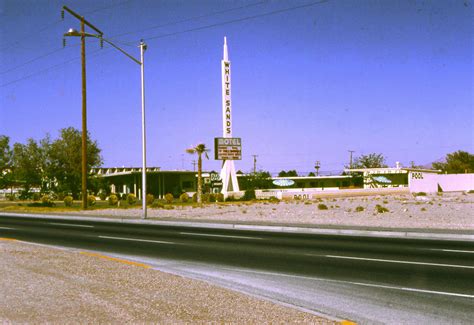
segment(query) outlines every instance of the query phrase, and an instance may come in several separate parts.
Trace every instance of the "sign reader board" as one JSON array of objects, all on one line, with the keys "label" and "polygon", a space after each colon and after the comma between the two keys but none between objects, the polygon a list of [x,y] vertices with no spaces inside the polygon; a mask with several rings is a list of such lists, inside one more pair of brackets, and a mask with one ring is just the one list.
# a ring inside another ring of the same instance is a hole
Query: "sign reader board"
[{"label": "sign reader board", "polygon": [[241,142],[241,138],[215,138],[215,160],[241,160],[242,158]]}]

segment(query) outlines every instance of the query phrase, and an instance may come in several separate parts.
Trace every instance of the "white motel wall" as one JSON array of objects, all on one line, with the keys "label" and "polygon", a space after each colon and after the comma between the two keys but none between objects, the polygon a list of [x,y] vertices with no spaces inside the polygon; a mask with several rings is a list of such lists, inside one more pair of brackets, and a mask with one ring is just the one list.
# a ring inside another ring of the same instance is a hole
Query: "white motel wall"
[{"label": "white motel wall", "polygon": [[409,172],[409,188],[410,192],[419,192],[432,193],[436,192],[467,191],[474,190],[474,174],[437,174],[418,172]]}]

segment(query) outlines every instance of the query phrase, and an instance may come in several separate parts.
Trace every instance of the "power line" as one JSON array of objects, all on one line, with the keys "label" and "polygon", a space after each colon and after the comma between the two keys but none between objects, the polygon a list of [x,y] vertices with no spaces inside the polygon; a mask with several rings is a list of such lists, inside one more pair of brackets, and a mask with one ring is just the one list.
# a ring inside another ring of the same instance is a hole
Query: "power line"
[{"label": "power line", "polygon": [[131,2],[131,0],[127,0],[119,3],[104,7],[99,8],[86,12],[84,12],[84,16],[86,14],[91,14],[100,11],[110,9],[115,7],[120,6],[126,3]]},{"label": "power line", "polygon": [[[0,84],[0,87],[5,87],[10,85],[24,80],[49,71],[60,67],[72,62],[80,59],[80,57],[77,57],[70,59],[57,64],[44,69],[14,80],[3,84]],[[97,55],[93,55],[101,51],[101,49],[94,51],[91,53],[92,57],[96,57],[101,55],[109,49],[103,50],[103,52]]]},{"label": "power line", "polygon": [[[290,11],[296,10],[313,6],[325,3],[331,0],[321,0],[302,5],[281,9],[261,14],[250,16],[240,18],[222,22],[203,26],[182,31],[171,33],[154,36],[145,39],[150,40],[154,39],[163,38],[186,33],[230,24],[244,21],[268,16]],[[0,87],[4,87],[21,81],[43,73],[71,62],[79,58],[74,59],[68,60],[63,62],[31,74],[15,80],[0,85]],[[132,42],[123,43],[123,44],[132,45]],[[107,9],[114,6],[110,6],[99,10]],[[29,61],[35,61],[39,59],[36,58]],[[42,57],[45,57],[52,54],[46,54]],[[125,3],[125,2],[118,4],[119,5]],[[191,19],[197,19],[195,18],[188,18]],[[16,67],[11,69],[16,69]],[[92,54],[97,53],[93,52]],[[94,11],[98,11],[98,9]]]},{"label": "power line", "polygon": [[42,55],[34,58],[24,63],[11,68],[0,72],[0,75],[13,71],[22,67],[38,60],[54,54],[63,49],[61,48],[57,48],[57,49]]},{"label": "power line", "polygon": [[149,30],[158,29],[164,27],[175,25],[182,23],[200,19],[209,17],[224,13],[225,13],[238,10],[256,6],[260,5],[267,2],[267,0],[266,0],[238,7],[227,9],[199,16],[195,16],[176,21],[162,24],[142,29],[123,33],[112,36],[111,38],[119,37],[122,36],[132,34]]},{"label": "power line", "polygon": [[322,0],[314,2],[303,5],[286,8],[273,11],[261,14],[254,15],[226,21],[218,23],[203,26],[199,27],[176,32],[149,37],[144,39],[149,41],[155,39],[168,37],[186,33],[190,32],[203,30],[206,29],[235,23],[254,19],[268,16],[290,11],[296,10],[313,6],[325,3],[331,0]]},{"label": "power line", "polygon": [[[48,24],[41,28],[35,29],[35,31],[24,36],[19,39],[21,40],[15,41],[4,47],[0,48],[0,51],[3,51],[20,44],[20,41],[36,36],[40,33],[54,26],[63,21],[62,19],[58,19],[58,20]],[[131,1],[132,0],[128,0],[116,4],[104,7],[98,8],[84,13],[87,14],[91,14],[100,11],[105,10],[122,5]]]}]

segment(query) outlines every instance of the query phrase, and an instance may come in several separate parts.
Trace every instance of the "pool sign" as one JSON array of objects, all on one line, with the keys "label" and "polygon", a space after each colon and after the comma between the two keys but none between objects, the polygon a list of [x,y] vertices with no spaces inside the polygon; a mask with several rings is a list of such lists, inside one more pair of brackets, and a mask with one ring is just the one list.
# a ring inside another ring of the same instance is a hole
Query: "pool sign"
[{"label": "pool sign", "polygon": [[287,179],[277,179],[272,182],[274,185],[282,187],[290,186],[294,185],[295,182],[293,180]]},{"label": "pool sign", "polygon": [[241,138],[215,138],[215,160],[242,160]]}]

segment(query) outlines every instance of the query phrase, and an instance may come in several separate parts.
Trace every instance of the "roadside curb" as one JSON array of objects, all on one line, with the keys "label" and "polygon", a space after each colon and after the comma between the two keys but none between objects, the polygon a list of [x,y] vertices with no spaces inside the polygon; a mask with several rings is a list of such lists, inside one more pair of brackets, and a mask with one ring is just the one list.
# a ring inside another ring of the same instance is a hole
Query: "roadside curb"
[{"label": "roadside curb", "polygon": [[117,223],[155,225],[179,227],[183,227],[237,230],[251,231],[272,232],[328,235],[334,235],[358,237],[417,239],[442,240],[451,241],[474,241],[474,231],[466,233],[464,230],[463,233],[450,230],[439,232],[422,231],[413,229],[407,229],[401,230],[397,229],[391,230],[386,229],[378,230],[374,228],[368,229],[333,228],[323,227],[304,227],[292,226],[270,225],[255,225],[245,224],[223,223],[180,221],[146,220],[140,219],[106,218],[63,215],[52,215],[36,214],[14,213],[2,212],[1,215],[12,217],[29,218],[49,218],[72,221],[88,221]]}]

